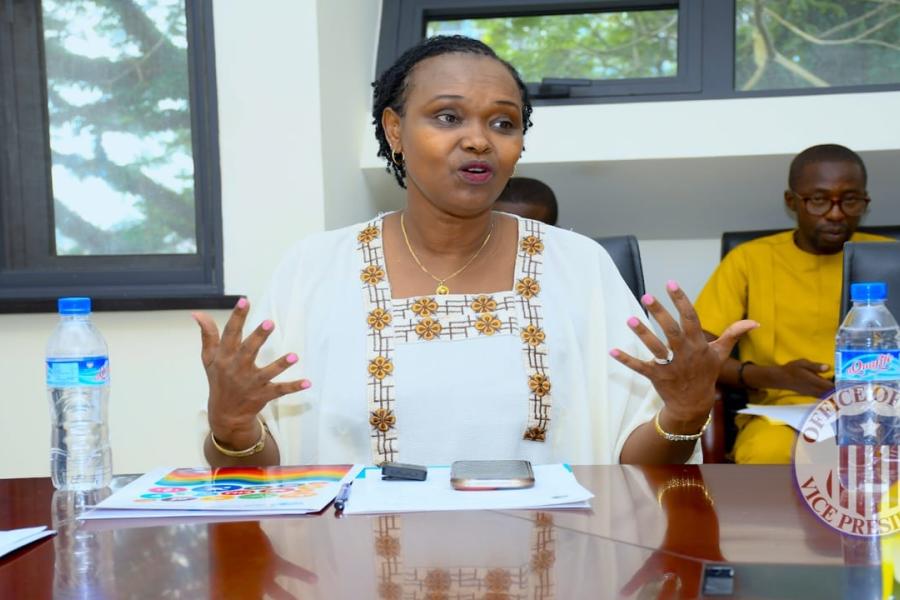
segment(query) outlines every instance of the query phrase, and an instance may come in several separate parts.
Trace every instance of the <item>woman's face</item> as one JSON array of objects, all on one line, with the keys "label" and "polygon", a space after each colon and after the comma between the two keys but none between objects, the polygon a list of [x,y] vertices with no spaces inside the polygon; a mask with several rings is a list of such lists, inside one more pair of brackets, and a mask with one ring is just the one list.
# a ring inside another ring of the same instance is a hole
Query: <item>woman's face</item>
[{"label": "woman's face", "polygon": [[515,80],[503,64],[489,57],[470,54],[445,54],[426,59],[416,65],[409,76],[403,117],[387,108],[381,118],[391,147],[403,154],[407,176],[408,197],[410,201],[423,200],[446,213],[462,217],[478,214],[488,210],[505,186],[523,149],[522,96]]}]

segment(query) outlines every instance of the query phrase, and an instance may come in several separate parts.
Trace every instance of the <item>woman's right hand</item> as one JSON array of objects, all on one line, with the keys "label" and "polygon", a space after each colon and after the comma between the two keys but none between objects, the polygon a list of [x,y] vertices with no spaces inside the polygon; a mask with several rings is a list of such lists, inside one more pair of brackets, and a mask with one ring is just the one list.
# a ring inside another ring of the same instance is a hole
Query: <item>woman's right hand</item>
[{"label": "woman's right hand", "polygon": [[202,345],[201,356],[209,384],[208,414],[210,428],[217,441],[233,448],[245,448],[251,446],[259,439],[260,433],[256,418],[258,414],[269,401],[310,387],[310,381],[303,379],[277,383],[272,380],[298,361],[297,354],[290,353],[261,368],[256,366],[255,361],[260,349],[274,329],[275,324],[270,320],[263,321],[246,339],[241,339],[243,327],[249,310],[249,302],[242,297],[235,307],[221,335],[215,322],[210,316],[201,312],[191,314],[200,327]]}]

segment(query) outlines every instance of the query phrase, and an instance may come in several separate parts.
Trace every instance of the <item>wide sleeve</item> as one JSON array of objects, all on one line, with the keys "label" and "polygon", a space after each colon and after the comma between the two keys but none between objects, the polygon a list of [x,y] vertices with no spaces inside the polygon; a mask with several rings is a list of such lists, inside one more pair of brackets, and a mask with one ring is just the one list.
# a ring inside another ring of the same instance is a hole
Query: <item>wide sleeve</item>
[{"label": "wide sleeve", "polygon": [[745,248],[738,247],[727,254],[708,281],[695,301],[694,305],[704,330],[717,336],[722,334],[729,325],[746,317],[748,306],[748,266]]}]

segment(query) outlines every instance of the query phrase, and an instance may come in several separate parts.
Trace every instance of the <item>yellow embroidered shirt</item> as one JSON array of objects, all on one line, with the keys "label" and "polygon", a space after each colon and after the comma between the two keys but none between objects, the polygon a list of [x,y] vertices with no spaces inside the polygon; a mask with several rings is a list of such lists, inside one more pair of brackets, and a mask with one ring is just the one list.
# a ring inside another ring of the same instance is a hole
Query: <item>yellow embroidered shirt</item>
[{"label": "yellow embroidered shirt", "polygon": [[[695,305],[704,330],[719,335],[734,321],[744,318],[756,320],[761,326],[743,336],[739,344],[740,360],[763,365],[783,364],[801,358],[833,366],[836,332],[839,325],[843,254],[817,255],[806,252],[797,247],[793,239],[793,231],[786,231],[740,244],[726,255],[697,298]],[[753,403],[797,404],[815,402],[815,398],[799,395],[791,390],[764,390],[750,398]],[[894,241],[890,238],[857,232],[850,239],[855,242]],[[834,374],[831,370],[822,375],[829,378]]]}]

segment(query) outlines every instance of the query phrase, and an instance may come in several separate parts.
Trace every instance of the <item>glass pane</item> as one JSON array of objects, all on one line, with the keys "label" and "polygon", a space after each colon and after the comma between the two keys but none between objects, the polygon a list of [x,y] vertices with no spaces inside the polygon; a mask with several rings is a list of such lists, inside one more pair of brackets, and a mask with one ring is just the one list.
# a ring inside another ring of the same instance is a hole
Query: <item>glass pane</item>
[{"label": "glass pane", "polygon": [[900,82],[900,3],[883,0],[736,0],[736,90],[765,90],[895,83]]},{"label": "glass pane", "polygon": [[155,254],[195,254],[196,240],[185,8],[182,0],[44,0],[42,5],[46,55],[57,255]]},{"label": "glass pane", "polygon": [[492,47],[498,54],[517,68],[525,81],[537,82],[545,78],[578,78],[600,80],[670,77],[677,75],[678,11],[674,9],[621,12],[431,21],[427,25],[427,36],[459,34],[479,39]]}]

